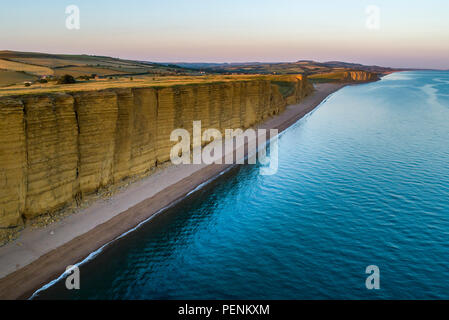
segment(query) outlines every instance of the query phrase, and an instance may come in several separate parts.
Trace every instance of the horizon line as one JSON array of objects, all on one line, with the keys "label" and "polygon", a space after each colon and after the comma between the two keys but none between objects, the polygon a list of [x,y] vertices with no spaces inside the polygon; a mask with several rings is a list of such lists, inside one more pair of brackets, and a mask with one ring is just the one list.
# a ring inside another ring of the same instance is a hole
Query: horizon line
[{"label": "horizon line", "polygon": [[397,67],[387,66],[375,64],[366,64],[359,62],[348,61],[342,60],[331,60],[321,61],[308,58],[304,58],[296,60],[288,61],[283,60],[277,61],[229,61],[210,60],[204,61],[196,60],[192,61],[180,60],[179,61],[173,60],[163,60],[155,59],[157,60],[136,59],[124,57],[110,55],[100,54],[78,53],[54,53],[42,51],[26,51],[7,49],[0,49],[0,52],[10,52],[42,54],[57,55],[79,55],[114,58],[116,59],[152,63],[162,64],[167,63],[174,64],[178,63],[193,64],[197,64],[201,63],[206,64],[271,64],[294,63],[306,61],[320,63],[327,63],[338,62],[343,63],[358,64],[364,66],[375,67],[388,68],[396,70],[426,70],[449,71],[449,68],[446,69],[442,68],[422,68],[407,66],[409,67]]}]

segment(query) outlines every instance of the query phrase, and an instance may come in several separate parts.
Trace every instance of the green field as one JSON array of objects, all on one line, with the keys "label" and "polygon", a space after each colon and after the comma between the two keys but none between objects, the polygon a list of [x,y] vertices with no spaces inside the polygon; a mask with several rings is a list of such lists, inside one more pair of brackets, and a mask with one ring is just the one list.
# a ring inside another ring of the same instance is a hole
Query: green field
[{"label": "green field", "polygon": [[14,84],[21,83],[29,81],[33,81],[37,78],[35,76],[28,74],[24,72],[14,71],[4,70],[0,70],[0,87],[12,85]]},{"label": "green field", "polygon": [[70,74],[76,77],[84,76],[94,74],[101,76],[116,75],[134,75],[148,74],[165,76],[176,75],[192,75],[198,73],[198,71],[176,66],[168,66],[161,64],[129,60],[102,56],[53,54],[7,51],[0,51],[0,69],[15,71],[24,71],[30,74],[41,76],[46,75],[52,75],[59,76],[65,74]]}]

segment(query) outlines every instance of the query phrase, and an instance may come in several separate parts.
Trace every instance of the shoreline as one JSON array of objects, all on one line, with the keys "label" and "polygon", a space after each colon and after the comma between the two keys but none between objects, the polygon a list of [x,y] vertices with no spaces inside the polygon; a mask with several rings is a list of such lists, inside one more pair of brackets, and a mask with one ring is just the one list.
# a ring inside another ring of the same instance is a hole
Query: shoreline
[{"label": "shoreline", "polygon": [[[66,266],[79,263],[104,246],[114,241],[186,197],[202,185],[216,178],[224,171],[235,165],[219,164],[205,165],[174,165],[131,185],[123,191],[109,199],[99,201],[75,214],[47,227],[33,230],[25,230],[18,239],[0,248],[0,299],[26,299],[39,289],[56,279],[65,271]],[[329,96],[348,84],[323,83],[315,85],[315,91],[298,104],[288,106],[284,112],[263,122],[256,128],[277,129],[282,132],[311,111]]]}]

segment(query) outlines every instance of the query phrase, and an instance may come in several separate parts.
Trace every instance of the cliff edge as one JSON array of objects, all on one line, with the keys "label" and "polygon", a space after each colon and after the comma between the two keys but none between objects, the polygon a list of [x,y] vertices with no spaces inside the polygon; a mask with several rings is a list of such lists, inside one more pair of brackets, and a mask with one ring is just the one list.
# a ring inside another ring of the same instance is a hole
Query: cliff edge
[{"label": "cliff edge", "polygon": [[243,80],[141,87],[111,88],[93,91],[79,91],[59,93],[41,93],[13,96],[0,97],[0,228],[16,227],[26,220],[60,209],[71,203],[78,203],[84,196],[104,187],[116,184],[125,178],[143,175],[156,166],[169,160],[170,150],[174,142],[169,141],[172,129],[184,128],[192,132],[192,121],[201,119],[203,129],[216,128],[222,130],[229,128],[247,128],[283,111],[287,105],[297,103],[313,91],[313,87],[304,76],[266,76]]}]

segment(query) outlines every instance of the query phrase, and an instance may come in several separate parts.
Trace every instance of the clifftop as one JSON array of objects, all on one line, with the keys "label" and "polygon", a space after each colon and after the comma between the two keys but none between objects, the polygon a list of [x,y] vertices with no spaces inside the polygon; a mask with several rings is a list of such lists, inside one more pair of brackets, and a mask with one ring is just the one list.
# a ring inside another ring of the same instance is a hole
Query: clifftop
[{"label": "clifftop", "polygon": [[189,77],[185,76],[165,77],[145,77],[132,79],[128,78],[110,79],[100,79],[93,81],[79,81],[74,84],[56,84],[55,82],[40,84],[35,84],[29,88],[22,85],[18,85],[0,88],[0,97],[5,96],[12,96],[49,93],[62,93],[86,91],[95,91],[107,89],[128,88],[142,88],[151,87],[155,88],[192,85],[237,82],[245,82],[257,80],[276,81],[294,81],[303,79],[303,75],[237,75],[212,75],[208,76],[195,76]]},{"label": "clifftop", "polygon": [[332,72],[328,73],[316,74],[309,76],[309,79],[314,82],[364,82],[375,81],[379,80],[379,74],[377,73],[367,71],[355,70],[344,71]]}]

